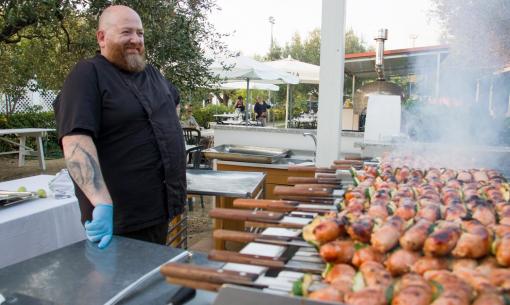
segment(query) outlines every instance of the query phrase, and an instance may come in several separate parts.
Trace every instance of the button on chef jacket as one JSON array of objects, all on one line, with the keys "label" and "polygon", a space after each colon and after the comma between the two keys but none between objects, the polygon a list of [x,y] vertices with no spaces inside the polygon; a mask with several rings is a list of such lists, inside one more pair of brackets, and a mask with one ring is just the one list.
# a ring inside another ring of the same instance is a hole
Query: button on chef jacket
[{"label": "button on chef jacket", "polygon": [[[182,131],[176,111],[176,106],[180,100],[176,88],[171,84],[152,65],[147,65],[144,71],[137,73],[130,73],[123,71],[110,63],[103,56],[98,54],[93,58],[80,61],[69,74],[59,95],[54,104],[59,141],[67,134],[87,134],[91,136],[97,148],[101,170],[114,204],[114,233],[119,234],[134,231],[165,222],[178,214],[182,213],[186,195],[186,171],[185,146]],[[75,185],[76,194],[78,198],[82,215],[82,221],[91,220],[93,207],[82,191]]]}]

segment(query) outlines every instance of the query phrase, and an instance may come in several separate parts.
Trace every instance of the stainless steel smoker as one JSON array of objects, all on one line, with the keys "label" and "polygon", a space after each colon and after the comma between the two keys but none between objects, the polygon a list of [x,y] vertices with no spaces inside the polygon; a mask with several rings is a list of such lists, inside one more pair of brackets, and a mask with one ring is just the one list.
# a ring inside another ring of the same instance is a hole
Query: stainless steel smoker
[{"label": "stainless steel smoker", "polygon": [[380,29],[377,36],[375,37],[376,43],[376,48],[375,71],[377,73],[377,77],[376,81],[363,85],[361,88],[357,89],[354,95],[354,105],[353,103],[354,113],[360,115],[360,131],[364,131],[367,105],[369,96],[376,95],[395,95],[400,96],[402,102],[404,99],[404,93],[401,87],[394,83],[385,80],[384,71],[384,42],[387,38],[388,33],[387,29]]}]

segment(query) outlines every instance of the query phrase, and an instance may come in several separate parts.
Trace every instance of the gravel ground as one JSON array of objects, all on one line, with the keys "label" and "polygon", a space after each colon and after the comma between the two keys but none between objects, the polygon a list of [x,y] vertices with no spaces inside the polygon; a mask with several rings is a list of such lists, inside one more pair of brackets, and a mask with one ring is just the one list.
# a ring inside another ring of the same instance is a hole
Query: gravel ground
[{"label": "gravel ground", "polygon": [[196,196],[195,202],[193,206],[193,211],[188,212],[188,220],[190,224],[188,229],[189,233],[200,233],[211,229],[212,223],[212,219],[209,218],[208,213],[212,207],[212,197],[204,197],[204,209],[200,205],[200,200],[198,196]]}]

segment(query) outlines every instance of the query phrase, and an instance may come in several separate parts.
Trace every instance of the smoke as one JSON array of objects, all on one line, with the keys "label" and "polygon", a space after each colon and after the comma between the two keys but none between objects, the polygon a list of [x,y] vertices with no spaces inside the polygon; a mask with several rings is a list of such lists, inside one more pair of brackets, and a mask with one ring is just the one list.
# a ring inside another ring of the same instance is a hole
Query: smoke
[{"label": "smoke", "polygon": [[477,166],[506,168],[510,168],[503,156],[508,156],[510,142],[509,117],[510,72],[502,72],[503,68],[510,67],[510,2],[505,0],[468,1],[463,0],[436,0],[436,14],[443,22],[444,28],[447,32],[449,50],[448,54],[442,55],[438,82],[436,67],[431,67],[431,58],[425,59],[429,62],[416,63],[416,78],[415,99],[404,107],[402,131],[416,144],[415,148],[409,144],[395,151],[395,155],[419,153],[433,159],[436,165],[442,164],[462,168]]}]

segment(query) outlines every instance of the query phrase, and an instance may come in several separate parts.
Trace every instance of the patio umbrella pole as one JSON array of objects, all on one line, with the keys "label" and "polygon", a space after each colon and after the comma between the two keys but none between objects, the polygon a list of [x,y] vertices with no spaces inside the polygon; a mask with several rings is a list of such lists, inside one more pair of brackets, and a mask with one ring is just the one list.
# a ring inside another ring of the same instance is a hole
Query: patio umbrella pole
[{"label": "patio umbrella pole", "polygon": [[290,89],[290,84],[287,84],[286,100],[285,115],[285,128],[288,128],[289,109]]},{"label": "patio umbrella pole", "polygon": [[249,88],[250,80],[251,79],[247,78],[247,91],[246,102],[247,100],[245,119],[245,125],[248,126],[248,115],[251,114],[249,106],[250,106],[250,99]]},{"label": "patio umbrella pole", "polygon": [[[271,121],[271,109],[268,109],[267,114],[267,122],[270,123]],[[267,90],[268,96],[267,103],[270,104],[271,102],[271,94],[269,90]],[[274,122],[273,125],[274,127]]]}]

